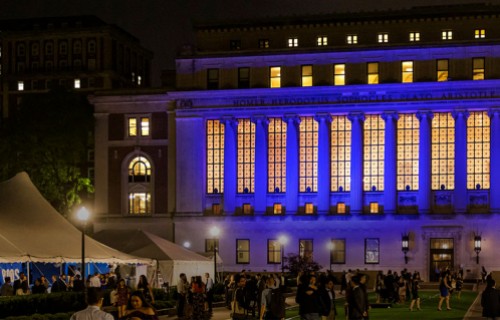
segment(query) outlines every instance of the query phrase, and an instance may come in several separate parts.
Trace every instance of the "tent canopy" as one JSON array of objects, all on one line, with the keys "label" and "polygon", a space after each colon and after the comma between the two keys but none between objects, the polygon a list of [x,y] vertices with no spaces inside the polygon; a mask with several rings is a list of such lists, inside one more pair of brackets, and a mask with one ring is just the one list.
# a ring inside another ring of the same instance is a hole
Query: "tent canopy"
[{"label": "tent canopy", "polygon": [[180,273],[185,273],[188,277],[192,276],[201,275],[206,272],[213,273],[213,261],[203,256],[165,239],[145,231],[139,230],[104,230],[95,234],[94,238],[118,250],[134,255],[157,260],[163,281],[175,285]]},{"label": "tent canopy", "polygon": [[[33,184],[27,174],[23,172],[18,174],[11,179],[0,183],[0,262],[6,263],[19,262],[47,262],[51,263],[72,262],[81,262],[81,232],[52,207],[48,201],[44,198]],[[85,254],[87,262],[118,263],[143,264],[153,264],[151,259],[140,258],[118,251],[100,243],[86,235],[85,240]]]}]

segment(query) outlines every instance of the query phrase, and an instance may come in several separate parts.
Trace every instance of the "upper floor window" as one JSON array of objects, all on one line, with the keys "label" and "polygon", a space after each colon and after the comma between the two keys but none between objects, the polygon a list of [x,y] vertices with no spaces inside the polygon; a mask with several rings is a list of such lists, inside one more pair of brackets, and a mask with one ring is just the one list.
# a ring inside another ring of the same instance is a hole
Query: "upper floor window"
[{"label": "upper floor window", "polygon": [[331,134],[331,140],[330,138],[331,148],[330,152],[331,160],[331,174],[330,172],[331,180],[331,191],[336,192],[341,192],[350,191],[351,173],[351,123],[346,116],[334,116],[332,121],[330,130]]},{"label": "upper floor window", "polygon": [[370,84],[378,84],[379,82],[379,63],[377,62],[369,62],[371,63],[367,63],[367,83]]},{"label": "upper floor window", "polygon": [[280,88],[281,86],[281,67],[270,67],[270,87],[273,88]]},{"label": "upper floor window", "polygon": [[236,263],[239,264],[249,264],[250,262],[250,240],[248,239],[237,239],[236,242],[237,242],[236,246],[237,250],[236,255],[237,255],[237,259]]},{"label": "upper floor window", "polygon": [[230,40],[230,50],[240,50],[241,48],[241,41],[239,40]]},{"label": "upper floor window", "polygon": [[26,54],[26,47],[24,43],[21,43],[17,45],[17,55],[20,56],[25,56]]},{"label": "upper floor window", "polygon": [[317,192],[318,168],[318,122],[312,117],[301,117],[299,127],[299,192]]},{"label": "upper floor window", "polygon": [[402,83],[409,83],[413,82],[413,61],[402,61],[401,65],[402,71]]},{"label": "upper floor window", "polygon": [[270,118],[268,128],[268,192],[286,192],[286,153],[287,123],[280,118]]},{"label": "upper floor window", "polygon": [[95,53],[96,51],[96,41],[94,40],[89,40],[87,44],[87,49],[88,53]]},{"label": "upper floor window", "polygon": [[471,112],[467,120],[467,189],[471,190],[482,189],[490,189],[490,153],[491,149],[490,138],[491,134],[490,123],[490,119],[486,111],[481,111],[479,112]]},{"label": "upper floor window", "polygon": [[76,78],[78,79],[74,79],[74,88],[76,89],[80,89],[81,87],[81,83],[80,79]]},{"label": "upper floor window", "polygon": [[31,46],[31,54],[34,56],[38,56],[39,54],[39,44],[37,43],[33,43]]},{"label": "upper floor window", "polygon": [[455,122],[451,114],[452,113],[435,113],[432,120],[431,141],[431,170],[432,190],[453,190],[454,186],[455,168],[454,164],[455,158]]},{"label": "upper floor window", "polygon": [[416,42],[420,41],[420,32],[410,32],[409,35],[409,41],[412,42]]},{"label": "upper floor window", "polygon": [[24,89],[24,81],[18,81],[17,83],[18,91],[23,91]]},{"label": "upper floor window", "polygon": [[149,117],[129,117],[128,120],[128,136],[131,137],[135,137],[139,135],[139,133],[141,137],[145,137],[150,135],[150,121]]},{"label": "upper floor window", "polygon": [[333,264],[345,264],[346,262],[346,240],[344,239],[331,239],[330,246],[330,263]]},{"label": "upper floor window", "polygon": [[238,68],[238,88],[249,88],[250,86],[250,68],[246,67],[241,67],[243,68]]},{"label": "upper floor window", "polygon": [[259,39],[258,44],[259,48],[262,49],[266,49],[270,47],[270,44],[269,39]]},{"label": "upper floor window", "polygon": [[444,40],[452,40],[453,38],[453,31],[451,30],[443,30],[441,33],[441,39]]},{"label": "upper floor window", "polygon": [[82,48],[82,44],[81,40],[74,40],[73,45],[73,54],[81,54]]},{"label": "upper floor window", "polygon": [[377,39],[378,43],[388,43],[389,41],[389,34],[387,33],[379,33]]},{"label": "upper floor window", "polygon": [[267,263],[270,264],[277,264],[281,263],[282,258],[281,255],[282,244],[276,239],[268,239],[267,242]]},{"label": "upper floor window", "polygon": [[301,67],[301,74],[302,72],[301,83],[303,87],[313,86],[313,78],[312,69],[313,69],[312,65],[304,65],[302,66]]},{"label": "upper floor window", "polygon": [[207,165],[207,193],[212,194],[223,193],[224,175],[224,132],[225,126],[218,120],[207,120],[206,127],[206,137],[207,153],[206,157]]},{"label": "upper floor window", "polygon": [[317,36],[317,46],[327,46],[328,44],[328,37],[326,36]]},{"label": "upper floor window", "polygon": [[363,191],[383,191],[384,187],[384,162],[385,140],[385,123],[380,115],[367,115],[364,122],[363,133]]},{"label": "upper floor window", "polygon": [[296,37],[292,37],[288,38],[288,47],[298,47],[298,38]]},{"label": "upper floor window", "polygon": [[355,34],[351,34],[346,36],[346,43],[349,44],[357,44],[358,42],[358,36]]},{"label": "upper floor window", "polygon": [[255,124],[250,121],[250,119],[238,119],[237,136],[237,189],[238,193],[253,193],[254,191],[255,147]]},{"label": "upper floor window", "polygon": [[63,41],[59,43],[59,54],[64,55],[68,54],[67,53],[67,42],[65,41]]},{"label": "upper floor window", "polygon": [[129,163],[128,172],[129,172],[128,177],[129,182],[151,182],[151,165],[149,161],[144,157],[140,156],[135,158]]},{"label": "upper floor window", "polygon": [[474,35],[475,39],[484,39],[485,37],[485,29],[475,29],[474,31]]},{"label": "upper floor window", "polygon": [[51,42],[47,42],[45,45],[45,54],[48,55],[53,55],[53,43]]},{"label": "upper floor window", "polygon": [[334,85],[345,85],[345,64],[335,64],[334,67]]},{"label": "upper floor window", "polygon": [[449,60],[447,59],[441,59],[437,60],[437,81],[441,82],[442,81],[447,81],[449,76],[449,69],[448,71],[449,65]]},{"label": "upper floor window", "polygon": [[397,186],[397,190],[400,191],[418,190],[419,179],[419,143],[420,137],[419,133],[420,123],[415,114],[401,114],[397,122]]},{"label": "upper floor window", "polygon": [[473,80],[484,80],[485,78],[485,59],[483,58],[473,58]]},{"label": "upper floor window", "polygon": [[207,72],[207,89],[218,89],[219,85],[219,69],[208,69]]}]

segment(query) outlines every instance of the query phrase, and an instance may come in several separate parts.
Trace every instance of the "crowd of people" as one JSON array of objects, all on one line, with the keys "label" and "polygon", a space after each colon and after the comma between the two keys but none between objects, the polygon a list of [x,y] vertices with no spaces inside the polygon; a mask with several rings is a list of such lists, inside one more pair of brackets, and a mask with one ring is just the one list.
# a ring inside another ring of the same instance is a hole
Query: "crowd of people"
[{"label": "crowd of people", "polygon": [[179,319],[197,319],[195,320],[207,319],[211,317],[213,310],[214,282],[209,273],[205,273],[203,277],[200,275],[191,277],[189,282],[185,273],[181,273],[177,285],[177,314]]}]

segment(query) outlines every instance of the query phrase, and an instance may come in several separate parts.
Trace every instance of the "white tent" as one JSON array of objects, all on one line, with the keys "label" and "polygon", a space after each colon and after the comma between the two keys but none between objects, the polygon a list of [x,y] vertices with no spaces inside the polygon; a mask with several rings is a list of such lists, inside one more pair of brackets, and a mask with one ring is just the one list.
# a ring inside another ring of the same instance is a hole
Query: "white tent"
[{"label": "white tent", "polygon": [[206,272],[210,273],[213,278],[213,261],[183,247],[158,236],[142,230],[104,230],[95,234],[94,238],[118,250],[134,255],[157,260],[160,273],[160,281],[167,282],[171,285],[176,285],[180,273],[185,273],[189,279],[190,276],[202,275]]},{"label": "white tent", "polygon": [[[0,263],[29,262],[40,262],[55,263],[70,262],[77,263],[81,261],[81,232],[53,208],[33,184],[26,173],[19,173],[14,178],[0,183]],[[152,259],[139,258],[116,250],[100,243],[86,235],[85,242],[85,251],[86,261],[90,263],[153,264]]]}]

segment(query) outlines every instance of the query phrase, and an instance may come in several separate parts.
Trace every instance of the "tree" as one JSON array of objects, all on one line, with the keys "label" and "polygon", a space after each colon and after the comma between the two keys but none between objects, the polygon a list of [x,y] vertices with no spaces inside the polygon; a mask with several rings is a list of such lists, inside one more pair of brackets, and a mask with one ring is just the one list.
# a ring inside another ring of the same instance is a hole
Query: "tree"
[{"label": "tree", "polygon": [[17,110],[5,121],[0,131],[0,178],[4,180],[9,179],[19,172],[26,171],[43,196],[61,213],[66,215],[72,207],[81,201],[80,195],[84,192],[93,192],[93,187],[90,180],[81,174],[86,165],[88,148],[93,144],[90,138],[93,137],[93,112],[92,107],[84,96],[58,88],[47,93],[30,95],[23,98]]},{"label": "tree", "polygon": [[300,272],[305,272],[305,273],[313,271],[316,272],[323,268],[318,263],[313,261],[311,257],[303,257],[299,255],[290,253],[287,257],[283,258],[285,263],[284,268],[290,271],[289,272],[296,275]]}]

